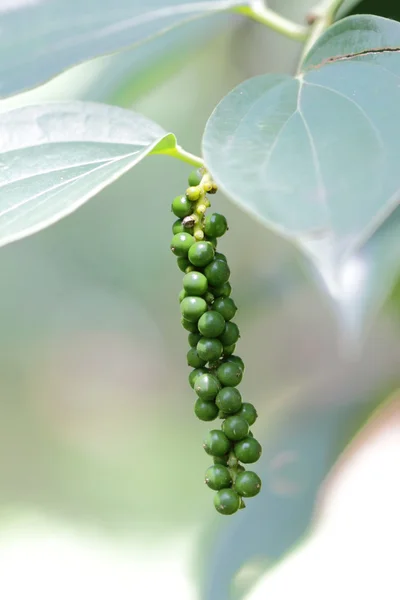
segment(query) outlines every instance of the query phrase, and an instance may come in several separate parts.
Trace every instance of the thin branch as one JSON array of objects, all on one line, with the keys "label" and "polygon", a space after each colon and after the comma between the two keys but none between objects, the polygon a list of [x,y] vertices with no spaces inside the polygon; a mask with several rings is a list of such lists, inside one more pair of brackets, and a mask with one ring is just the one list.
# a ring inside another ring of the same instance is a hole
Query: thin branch
[{"label": "thin branch", "polygon": [[301,25],[282,16],[265,6],[263,0],[254,0],[249,6],[241,6],[233,9],[233,12],[239,13],[265,25],[275,31],[292,39],[299,41],[306,41],[309,29],[309,28],[305,26]]},{"label": "thin branch", "polygon": [[204,161],[199,157],[193,154],[188,152],[178,145],[176,147],[167,149],[161,153],[178,159],[182,161],[190,164],[196,167],[204,167]]},{"label": "thin branch", "polygon": [[324,32],[327,29],[333,24],[337,12],[344,1],[345,0],[323,0],[313,8],[307,16],[307,20],[311,25],[311,30],[303,50],[299,66],[299,71],[304,59],[319,38]]}]

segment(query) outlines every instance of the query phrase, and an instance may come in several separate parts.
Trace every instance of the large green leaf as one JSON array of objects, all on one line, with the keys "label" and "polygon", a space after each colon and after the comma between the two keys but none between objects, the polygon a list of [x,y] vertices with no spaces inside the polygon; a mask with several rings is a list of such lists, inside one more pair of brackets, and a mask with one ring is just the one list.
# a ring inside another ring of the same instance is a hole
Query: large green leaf
[{"label": "large green leaf", "polygon": [[337,23],[324,34],[307,56],[301,73],[295,78],[283,75],[265,75],[248,80],[232,91],[217,107],[208,122],[203,141],[204,154],[207,165],[224,191],[243,208],[260,219],[268,226],[294,241],[317,263],[326,280],[337,283],[344,261],[362,247],[398,205],[400,194],[400,173],[398,167],[398,157],[400,153],[400,51],[400,23],[372,16],[351,16]]},{"label": "large green leaf", "polygon": [[313,262],[304,264],[305,270],[310,272],[317,282],[323,289],[328,291],[333,302],[333,306],[341,332],[340,337],[341,346],[349,356],[353,357],[359,354],[361,344],[369,331],[367,325],[371,325],[376,314],[384,303],[386,298],[394,286],[400,263],[400,207],[398,207],[376,232],[359,250],[349,257],[338,267],[334,278],[331,270],[326,269],[325,258],[323,252],[319,257],[316,251],[311,257]]},{"label": "large green leaf", "polygon": [[28,106],[0,114],[0,246],[39,231],[72,212],[150,153],[172,153],[176,146],[176,139],[150,120],[136,113],[116,107],[93,103],[76,101]]},{"label": "large green leaf", "polygon": [[136,48],[98,59],[102,61],[103,67],[100,74],[95,79],[86,94],[91,100],[113,104],[124,107],[131,107],[137,100],[161,85],[178,72],[187,64],[193,62],[201,50],[213,43],[216,38],[225,37],[232,28],[228,26],[233,23],[219,15],[214,18],[191,22],[184,27],[176,28],[166,34]]},{"label": "large green leaf", "polygon": [[234,9],[248,4],[247,0],[207,0],[202,2],[175,0],[151,0],[144,2],[137,0],[87,0],[83,3],[79,0],[42,0],[38,2],[16,2],[13,7],[9,4],[4,10],[0,5],[0,24],[2,34],[0,40],[0,95],[3,97],[40,84],[71,66],[97,56],[112,53],[124,48],[142,43],[179,25],[210,15]]}]

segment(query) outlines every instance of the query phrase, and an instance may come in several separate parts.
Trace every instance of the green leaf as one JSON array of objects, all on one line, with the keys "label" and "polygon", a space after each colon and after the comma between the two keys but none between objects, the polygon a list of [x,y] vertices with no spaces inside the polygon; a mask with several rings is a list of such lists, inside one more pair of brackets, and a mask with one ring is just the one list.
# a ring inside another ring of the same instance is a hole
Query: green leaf
[{"label": "green leaf", "polygon": [[305,270],[309,270],[316,281],[325,290],[329,292],[341,331],[341,346],[349,357],[359,356],[360,347],[374,318],[382,307],[388,295],[394,286],[400,262],[400,207],[398,207],[369,240],[356,252],[347,258],[337,269],[336,276],[332,278],[332,272],[326,269],[325,256],[316,252],[311,257],[313,262],[304,264]]},{"label": "green leaf", "polygon": [[137,45],[166,32],[177,26],[209,15],[231,10],[249,3],[245,0],[206,0],[201,2],[173,0],[152,0],[145,2],[138,0],[87,0],[83,3],[79,0],[43,0],[39,2],[21,2],[10,8],[4,9],[0,8],[0,21],[2,33],[0,40],[0,97],[14,94],[24,89],[37,86],[73,65],[98,56],[113,53],[122,49]]},{"label": "green leaf", "polygon": [[86,93],[87,97],[91,100],[113,104],[124,107],[131,107],[137,100],[161,85],[195,59],[202,48],[206,47],[218,37],[226,36],[230,29],[228,20],[221,15],[217,15],[212,20],[206,19],[192,22],[184,27],[177,28],[137,48],[102,58],[103,68]]},{"label": "green leaf", "polygon": [[222,189],[239,205],[276,231],[289,238],[309,255],[323,273],[326,281],[337,282],[343,262],[362,247],[398,205],[400,194],[400,173],[398,167],[398,157],[400,153],[400,50],[400,23],[381,18],[369,16],[351,16],[337,23],[324,34],[307,56],[301,74],[295,78],[283,75],[265,75],[248,80],[237,87],[218,105],[207,124],[203,141],[205,162]]},{"label": "green leaf", "polygon": [[166,132],[156,124],[139,114],[119,108],[95,103],[75,101],[28,106],[0,114],[0,246],[34,233],[54,223],[75,210],[150,153],[176,153],[176,137]]},{"label": "green leaf", "polygon": [[349,345],[358,345],[362,339],[366,323],[370,323],[372,319],[382,306],[388,294],[394,287],[400,262],[400,208],[398,207],[394,212],[360,250],[360,251],[346,261],[342,267],[342,286],[338,297],[341,307],[341,318],[344,319],[343,326]]}]

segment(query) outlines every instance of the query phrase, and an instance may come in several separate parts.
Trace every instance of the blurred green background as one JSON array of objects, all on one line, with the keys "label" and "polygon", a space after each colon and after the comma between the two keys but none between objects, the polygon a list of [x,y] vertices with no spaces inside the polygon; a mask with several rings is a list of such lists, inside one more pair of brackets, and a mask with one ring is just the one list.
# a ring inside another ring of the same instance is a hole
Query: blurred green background
[{"label": "blurred green background", "polygon": [[[231,228],[220,248],[229,258],[242,338],[237,350],[247,365],[242,394],[257,406],[260,416],[254,428],[265,449],[258,470],[264,481],[263,492],[242,512],[229,520],[214,513],[211,492],[203,485],[203,473],[210,464],[200,444],[209,426],[193,418],[193,392],[187,385],[186,334],[180,329],[177,297],[181,278],[169,249],[172,222],[171,199],[185,189],[188,167],[165,157],[150,157],[74,214],[44,232],[1,249],[2,290],[0,296],[0,490],[2,534],[0,540],[0,593],[7,599],[24,598],[32,588],[44,598],[157,598],[227,600],[252,595],[253,585],[305,539],[310,530],[321,484],[345,447],[375,409],[400,382],[399,305],[395,295],[371,325],[363,348],[344,355],[334,311],[294,248],[245,215],[218,193],[212,206],[227,216]],[[241,80],[264,71],[292,71],[301,47],[253,23],[224,18],[199,24],[169,34],[141,49],[78,67],[35,91],[1,103],[0,108],[39,99],[82,98],[133,107],[177,134],[180,144],[199,154],[202,129],[215,104]],[[293,2],[269,2],[299,20],[306,4]]]}]

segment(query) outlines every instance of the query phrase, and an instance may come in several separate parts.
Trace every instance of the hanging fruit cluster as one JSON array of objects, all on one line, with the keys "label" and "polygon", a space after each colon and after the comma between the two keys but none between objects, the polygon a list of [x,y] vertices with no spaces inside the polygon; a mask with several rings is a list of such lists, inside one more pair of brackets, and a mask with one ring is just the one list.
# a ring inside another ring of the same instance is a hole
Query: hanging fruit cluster
[{"label": "hanging fruit cluster", "polygon": [[261,456],[261,446],[249,429],[257,419],[257,412],[253,405],[243,401],[238,387],[244,374],[244,364],[241,358],[234,354],[236,344],[240,336],[239,328],[232,320],[235,316],[237,308],[231,296],[230,271],[225,255],[217,251],[217,239],[224,235],[228,228],[226,218],[219,213],[206,214],[210,206],[209,195],[216,193],[218,188],[204,168],[191,173],[189,177],[189,187],[184,195],[175,197],[172,204],[172,211],[178,219],[174,222],[171,249],[176,256],[179,269],[183,272],[183,288],[179,295],[182,325],[188,332],[189,350],[187,354],[188,365],[193,369],[189,376],[189,382],[197,396],[194,406],[195,415],[204,422],[222,418],[221,428],[210,430],[203,443],[206,453],[213,457],[214,464],[207,469],[204,482],[215,492],[214,503],[216,511],[229,516],[245,506],[243,499],[257,495],[261,487],[261,480],[255,472],[246,470],[242,465],[256,462]]}]

